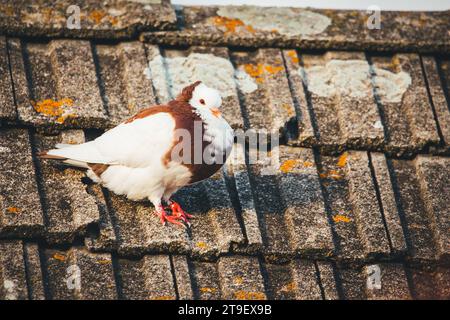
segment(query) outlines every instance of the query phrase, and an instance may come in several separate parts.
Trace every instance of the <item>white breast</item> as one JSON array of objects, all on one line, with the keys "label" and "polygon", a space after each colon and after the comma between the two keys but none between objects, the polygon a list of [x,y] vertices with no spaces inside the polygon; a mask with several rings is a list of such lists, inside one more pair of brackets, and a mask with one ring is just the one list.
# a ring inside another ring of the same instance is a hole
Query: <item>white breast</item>
[{"label": "white breast", "polygon": [[194,109],[196,114],[200,116],[204,123],[205,131],[203,137],[204,141],[211,142],[211,148],[213,148],[212,152],[213,151],[217,157],[217,159],[222,158],[219,156],[224,154],[229,155],[234,141],[234,134],[233,130],[225,119],[221,116],[218,117],[214,116],[210,110],[206,108],[202,109]]}]

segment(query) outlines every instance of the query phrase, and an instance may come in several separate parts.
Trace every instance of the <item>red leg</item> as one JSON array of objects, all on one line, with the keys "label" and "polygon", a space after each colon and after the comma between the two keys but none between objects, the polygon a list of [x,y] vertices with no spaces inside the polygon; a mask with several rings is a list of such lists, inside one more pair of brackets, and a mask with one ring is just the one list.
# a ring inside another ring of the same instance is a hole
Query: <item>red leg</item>
[{"label": "red leg", "polygon": [[189,219],[193,218],[193,216],[185,212],[177,202],[170,200],[169,203],[169,207],[172,211],[172,215],[178,218],[179,218],[189,225],[190,225]]},{"label": "red leg", "polygon": [[176,216],[170,215],[167,214],[162,205],[159,205],[156,209],[156,211],[159,217],[162,224],[165,225],[166,223],[167,222],[172,223],[178,225],[184,226],[179,220],[180,218]]}]

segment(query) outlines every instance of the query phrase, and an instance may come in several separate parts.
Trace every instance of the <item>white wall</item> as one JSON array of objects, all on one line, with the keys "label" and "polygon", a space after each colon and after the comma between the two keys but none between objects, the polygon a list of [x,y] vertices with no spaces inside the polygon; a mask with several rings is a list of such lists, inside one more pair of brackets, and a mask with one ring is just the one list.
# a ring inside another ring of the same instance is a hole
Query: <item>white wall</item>
[{"label": "white wall", "polygon": [[335,0],[331,1],[319,0],[171,0],[172,4],[191,5],[243,5],[241,4],[264,6],[281,6],[304,7],[320,8],[339,9],[354,9],[365,10],[371,5],[377,5],[383,10],[417,10],[422,11],[445,10],[450,10],[450,0],[352,0]]}]

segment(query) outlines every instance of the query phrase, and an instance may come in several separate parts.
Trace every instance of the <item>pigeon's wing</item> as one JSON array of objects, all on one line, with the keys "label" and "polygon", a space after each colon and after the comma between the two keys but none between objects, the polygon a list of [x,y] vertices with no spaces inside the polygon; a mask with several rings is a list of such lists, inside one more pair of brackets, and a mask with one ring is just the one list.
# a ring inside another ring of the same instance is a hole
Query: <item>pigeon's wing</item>
[{"label": "pigeon's wing", "polygon": [[172,146],[174,137],[175,121],[171,114],[167,112],[159,112],[140,118],[134,118],[106,132],[101,136],[94,140],[83,144],[67,146],[63,146],[59,149],[54,149],[47,152],[47,155],[75,161],[81,163],[98,163],[112,165],[122,165],[130,167],[145,167],[156,161],[160,162],[162,158]]}]

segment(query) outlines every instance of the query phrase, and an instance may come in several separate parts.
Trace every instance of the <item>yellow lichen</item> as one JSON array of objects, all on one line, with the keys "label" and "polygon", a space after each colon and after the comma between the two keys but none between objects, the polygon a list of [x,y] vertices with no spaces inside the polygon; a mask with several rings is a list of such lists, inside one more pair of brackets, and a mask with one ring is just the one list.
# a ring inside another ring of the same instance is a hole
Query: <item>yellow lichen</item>
[{"label": "yellow lichen", "polygon": [[265,65],[264,68],[267,73],[271,74],[275,74],[284,70],[283,66],[279,66]]},{"label": "yellow lichen", "polygon": [[296,165],[297,165],[298,161],[299,160],[292,159],[288,159],[281,164],[280,169],[283,173],[287,173],[291,172]]},{"label": "yellow lichen", "polygon": [[238,285],[241,285],[244,281],[242,277],[235,277],[234,279],[234,283]]},{"label": "yellow lichen", "polygon": [[62,261],[62,262],[66,260],[68,258],[63,254],[59,253],[55,253],[53,256],[53,258],[57,260]]},{"label": "yellow lichen", "polygon": [[41,10],[42,16],[42,17],[44,21],[48,22],[53,20],[54,12],[55,12],[53,8],[45,8]]},{"label": "yellow lichen", "polygon": [[338,222],[342,222],[347,223],[351,221],[352,220],[348,217],[344,215],[338,214],[334,216],[333,217],[333,221],[337,223]]},{"label": "yellow lichen", "polygon": [[343,178],[341,174],[336,170],[331,170],[327,171],[323,171],[320,173],[319,174],[320,177],[324,179],[330,178],[334,180],[339,180]]},{"label": "yellow lichen", "polygon": [[5,210],[9,213],[14,214],[19,214],[21,211],[21,209],[17,207],[9,207]]},{"label": "yellow lichen", "polygon": [[299,159],[288,159],[281,164],[280,169],[281,172],[286,173],[292,172],[293,169],[298,165],[300,165],[304,167],[311,167],[315,165],[310,161],[303,161]]},{"label": "yellow lichen", "polygon": [[206,242],[200,241],[196,243],[196,246],[199,248],[204,249],[208,247],[206,246],[208,246]]},{"label": "yellow lichen", "polygon": [[198,289],[201,291],[199,292],[206,293],[213,293],[217,292],[217,289],[216,288],[208,287],[202,287]]},{"label": "yellow lichen", "polygon": [[58,123],[64,123],[67,118],[71,117],[75,117],[75,114],[71,113],[71,114],[67,113],[64,107],[73,105],[73,100],[69,98],[64,98],[60,100],[47,99],[40,101],[36,102],[31,100],[31,104],[36,112],[43,114],[50,117],[56,117],[55,121]]},{"label": "yellow lichen", "polygon": [[89,19],[93,21],[96,25],[100,24],[102,20],[106,15],[106,13],[104,11],[100,10],[93,10],[89,15]]},{"label": "yellow lichen", "polygon": [[295,282],[291,282],[282,287],[279,291],[282,292],[289,292],[293,291],[297,289],[297,284]]},{"label": "yellow lichen", "polygon": [[240,290],[241,291],[237,291],[234,293],[235,299],[240,300],[265,300],[266,298],[265,294],[261,292],[246,291]]},{"label": "yellow lichen", "polygon": [[295,116],[295,111],[293,106],[289,104],[283,104],[281,105],[283,109],[287,112],[288,116],[291,117]]},{"label": "yellow lichen", "polygon": [[337,164],[338,167],[344,167],[346,164],[348,156],[348,152],[344,152],[339,158]]},{"label": "yellow lichen", "polygon": [[174,300],[177,298],[173,296],[169,296],[169,295],[167,296],[162,296],[150,297],[150,300]]},{"label": "yellow lichen", "polygon": [[213,21],[216,26],[221,27],[225,29],[225,33],[234,33],[238,31],[239,30],[244,30],[248,32],[253,33],[255,32],[254,28],[250,25],[246,25],[242,20],[238,19],[233,19],[225,17],[219,16],[213,17]]},{"label": "yellow lichen", "polygon": [[109,20],[112,26],[116,26],[117,25],[119,21],[117,17],[109,17]]},{"label": "yellow lichen", "polygon": [[271,75],[275,74],[284,70],[284,67],[280,65],[272,65],[259,63],[257,64],[244,64],[243,67],[245,72],[253,78],[254,78],[257,83],[262,83],[264,80],[264,74],[266,73]]},{"label": "yellow lichen", "polygon": [[110,264],[113,262],[109,259],[101,259],[96,261],[98,262],[96,263],[101,264]]},{"label": "yellow lichen", "polygon": [[292,63],[299,63],[300,60],[298,56],[296,51],[294,50],[289,50],[288,52],[287,50],[287,55],[290,59]]}]

